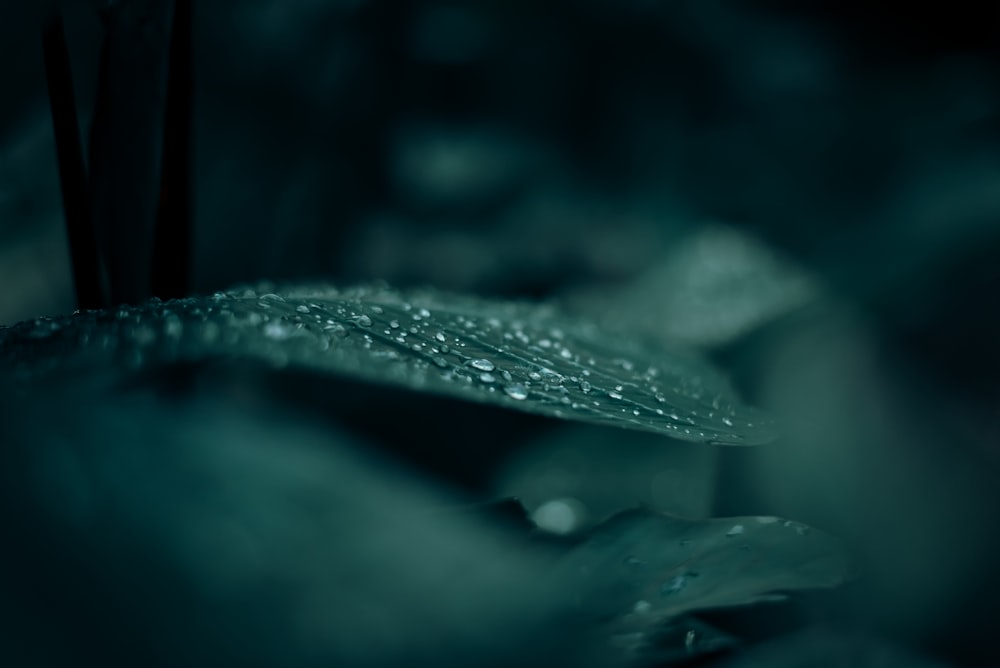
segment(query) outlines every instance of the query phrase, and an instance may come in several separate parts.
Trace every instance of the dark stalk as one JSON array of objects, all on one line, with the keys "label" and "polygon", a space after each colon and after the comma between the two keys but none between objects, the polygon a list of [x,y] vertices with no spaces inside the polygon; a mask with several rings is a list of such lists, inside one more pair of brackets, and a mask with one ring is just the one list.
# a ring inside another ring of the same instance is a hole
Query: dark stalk
[{"label": "dark stalk", "polygon": [[152,264],[151,284],[153,295],[163,299],[179,298],[188,294],[191,272],[192,188],[191,166],[192,162],[192,98],[193,76],[192,39],[192,0],[175,0],[170,45],[164,122],[160,194],[158,202]]},{"label": "dark stalk", "polygon": [[97,97],[90,129],[89,174],[93,216],[107,273],[111,306],[139,303],[151,296],[152,259],[163,162],[164,99],[166,92],[171,20],[174,0],[129,0],[106,4],[104,13],[105,35],[102,47]]},{"label": "dark stalk", "polygon": [[57,12],[44,22],[42,40],[50,104],[55,140],[62,198],[78,308],[83,309],[98,309],[106,305],[101,276],[101,266],[96,235],[92,217],[90,196],[81,140],[67,43],[62,18]]}]

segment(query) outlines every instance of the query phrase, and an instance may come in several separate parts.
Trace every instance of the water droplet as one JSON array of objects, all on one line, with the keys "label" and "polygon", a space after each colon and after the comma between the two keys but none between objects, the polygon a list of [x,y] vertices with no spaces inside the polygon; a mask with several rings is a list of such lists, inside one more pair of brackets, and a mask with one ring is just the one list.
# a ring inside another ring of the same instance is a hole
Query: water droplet
[{"label": "water droplet", "polygon": [[263,328],[263,332],[266,337],[275,340],[283,340],[291,337],[294,333],[294,328],[288,324],[280,320],[275,320],[265,324]]},{"label": "water droplet", "polygon": [[164,334],[170,338],[179,338],[183,331],[183,324],[180,318],[175,315],[170,315],[164,322]]},{"label": "water droplet", "polygon": [[737,524],[730,528],[725,534],[727,537],[731,537],[743,534],[745,530],[743,525]]},{"label": "water droplet", "polygon": [[733,425],[733,421],[728,417],[724,417],[723,416],[722,421],[725,425],[732,427]]},{"label": "water droplet", "polygon": [[485,373],[480,374],[479,378],[481,382],[489,384],[495,382],[496,378],[493,374],[483,372]]},{"label": "water droplet", "polygon": [[574,499],[568,498],[561,498],[548,501],[539,506],[530,517],[541,530],[559,534],[567,534],[576,529],[580,524],[584,513],[582,505]]},{"label": "water droplet", "polygon": [[444,334],[440,332],[439,332],[435,335],[435,339],[440,342],[445,342],[446,338]]},{"label": "water droplet", "polygon": [[330,323],[323,327],[324,331],[336,336],[344,337],[348,335],[346,328],[342,325],[338,323],[332,321],[327,321]]},{"label": "water droplet", "polygon": [[373,324],[371,318],[367,315],[361,315],[356,320],[357,324],[363,327],[369,327]]},{"label": "water droplet", "polygon": [[571,359],[572,357],[572,353],[569,349],[565,348],[563,348],[560,352],[560,356],[565,359]]},{"label": "water droplet", "polygon": [[613,399],[621,400],[624,396],[620,393],[615,391],[608,392],[608,396]]},{"label": "water droplet", "polygon": [[296,307],[296,311],[300,313],[309,313],[310,311],[309,307],[306,305],[300,305]]},{"label": "water droplet", "polygon": [[683,575],[679,575],[672,578],[660,588],[660,596],[667,596],[678,593],[684,589],[687,583],[687,576]]},{"label": "water droplet", "polygon": [[783,526],[791,528],[795,530],[798,535],[805,535],[809,532],[809,527],[790,520],[786,520],[783,524]]},{"label": "water droplet", "polygon": [[468,363],[474,368],[481,371],[488,372],[493,371],[495,367],[494,363],[489,360],[480,358],[478,359],[473,359]]},{"label": "water droplet", "polygon": [[591,384],[586,380],[582,380],[579,384],[581,390],[585,393],[589,393],[592,388]]},{"label": "water droplet", "polygon": [[528,396],[528,391],[526,387],[519,383],[512,383],[514,384],[509,384],[504,387],[504,391],[507,395],[516,400],[525,400]]},{"label": "water droplet", "polygon": [[400,325],[399,321],[394,319],[395,320],[391,320],[389,324],[390,328],[395,329],[399,329]]}]

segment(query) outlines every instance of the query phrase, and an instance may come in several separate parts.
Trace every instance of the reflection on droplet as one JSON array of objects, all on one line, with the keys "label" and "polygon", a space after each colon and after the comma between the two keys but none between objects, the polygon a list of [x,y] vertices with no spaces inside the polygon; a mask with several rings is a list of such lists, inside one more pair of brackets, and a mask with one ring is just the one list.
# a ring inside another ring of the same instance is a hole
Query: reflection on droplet
[{"label": "reflection on droplet", "polygon": [[331,321],[327,321],[330,323],[323,327],[324,331],[336,336],[341,336],[339,337],[347,336],[347,332],[346,328],[342,325],[338,323]]},{"label": "reflection on droplet", "polygon": [[164,319],[164,334],[170,338],[179,338],[183,331],[183,324],[181,320],[178,316],[171,314]]},{"label": "reflection on droplet", "polygon": [[667,596],[678,593],[684,589],[687,583],[687,576],[683,575],[679,575],[672,578],[660,588],[660,596]]},{"label": "reflection on droplet", "polygon": [[525,400],[528,396],[528,391],[526,387],[519,383],[513,383],[504,386],[504,392],[510,397],[516,400]]},{"label": "reflection on droplet", "polygon": [[494,363],[489,360],[480,358],[481,359],[472,359],[469,363],[472,367],[480,371],[487,372],[493,371],[495,367]]},{"label": "reflection on droplet", "polygon": [[276,320],[264,324],[263,331],[265,336],[273,340],[283,340],[291,337],[294,333],[294,328],[290,326],[286,323],[280,320]]},{"label": "reflection on droplet", "polygon": [[531,519],[542,530],[558,534],[566,534],[572,532],[582,524],[584,512],[582,505],[577,500],[570,498],[561,498],[547,501],[536,509],[532,515]]}]

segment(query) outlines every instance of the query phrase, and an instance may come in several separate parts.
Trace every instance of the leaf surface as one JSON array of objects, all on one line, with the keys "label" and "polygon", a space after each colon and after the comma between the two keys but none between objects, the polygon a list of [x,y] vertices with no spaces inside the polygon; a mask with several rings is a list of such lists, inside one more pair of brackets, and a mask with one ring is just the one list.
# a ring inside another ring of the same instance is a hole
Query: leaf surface
[{"label": "leaf surface", "polygon": [[773,425],[761,413],[742,404],[724,378],[712,366],[688,352],[646,345],[558,313],[543,305],[485,300],[425,290],[403,293],[379,285],[340,289],[324,285],[307,285],[272,291],[274,287],[242,288],[201,297],[121,307],[111,311],[89,311],[62,318],[34,320],[0,331],[0,363],[8,365],[15,379],[35,380],[95,369],[137,369],[182,361],[201,361],[220,357],[257,360],[280,367],[289,365],[521,410],[552,417],[654,432],[689,441],[737,445],[759,444],[773,439]]},{"label": "leaf surface", "polygon": [[568,554],[561,566],[580,578],[588,595],[580,600],[581,609],[598,616],[623,617],[625,626],[641,627],[700,611],[782,600],[788,592],[837,586],[851,578],[851,565],[843,547],[833,537],[798,522],[772,517],[741,517],[704,520],[687,520],[647,510],[631,510],[620,513],[595,529],[585,541]]}]

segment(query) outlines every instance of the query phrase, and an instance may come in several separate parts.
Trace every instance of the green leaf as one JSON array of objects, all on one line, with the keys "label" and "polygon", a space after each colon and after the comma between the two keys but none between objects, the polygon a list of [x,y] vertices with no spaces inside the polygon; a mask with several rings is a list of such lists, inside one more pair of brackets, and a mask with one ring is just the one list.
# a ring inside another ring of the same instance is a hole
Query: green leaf
[{"label": "green leaf", "polygon": [[296,286],[278,292],[249,288],[166,302],[153,301],[137,306],[24,323],[0,332],[0,364],[6,364],[17,379],[29,380],[107,368],[126,370],[176,362],[231,357],[263,361],[276,366],[290,365],[566,419],[649,431],[685,440],[723,444],[757,444],[773,439],[772,423],[755,410],[742,405],[722,375],[691,353],[646,345],[567,317],[541,305],[483,300],[425,290],[402,293],[379,285],[340,290],[330,286]]},{"label": "green leaf", "polygon": [[773,517],[743,517],[702,520],[688,520],[645,510],[629,510],[618,514],[594,530],[587,540],[567,555],[561,566],[583,580],[580,604],[585,614],[622,619],[623,626],[642,628],[697,611],[782,600],[787,592],[836,586],[851,578],[850,562],[843,548],[834,538],[802,524]]},{"label": "green leaf", "polygon": [[[463,500],[378,456],[369,444],[270,405],[246,411],[220,397],[190,396],[168,403],[146,392],[82,393],[74,386],[14,395],[0,387],[0,424],[5,425],[0,457],[0,520],[5,530],[0,559],[0,610],[3,665],[107,666],[118,665],[207,666],[435,666],[596,666],[584,659],[602,639],[586,635],[571,607],[570,583],[549,576],[550,556],[483,511],[455,510]],[[492,510],[517,513],[509,504]]]}]

